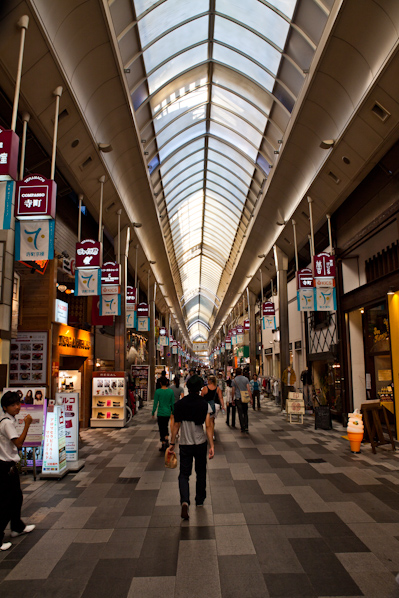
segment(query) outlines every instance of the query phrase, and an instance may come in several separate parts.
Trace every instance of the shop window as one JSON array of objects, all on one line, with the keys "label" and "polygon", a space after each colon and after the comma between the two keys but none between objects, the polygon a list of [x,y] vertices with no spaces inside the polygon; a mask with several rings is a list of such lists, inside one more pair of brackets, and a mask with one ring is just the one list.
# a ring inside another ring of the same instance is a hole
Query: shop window
[{"label": "shop window", "polygon": [[388,309],[385,301],[380,304],[364,310],[363,322],[365,346],[366,380],[367,399],[374,399],[380,398],[385,400],[389,400],[393,398],[392,385],[392,375],[391,352],[389,332]]}]

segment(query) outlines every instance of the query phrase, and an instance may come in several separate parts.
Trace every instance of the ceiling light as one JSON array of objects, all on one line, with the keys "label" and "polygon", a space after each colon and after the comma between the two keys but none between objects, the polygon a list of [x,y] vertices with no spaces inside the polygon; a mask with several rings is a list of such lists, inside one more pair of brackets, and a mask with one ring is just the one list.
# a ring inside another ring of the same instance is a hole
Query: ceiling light
[{"label": "ceiling light", "polygon": [[335,142],[336,141],[332,139],[329,139],[321,141],[320,146],[321,149],[325,149],[326,150],[330,149],[334,146]]},{"label": "ceiling light", "polygon": [[112,145],[109,143],[98,143],[98,148],[101,152],[106,153],[108,153],[112,151],[113,149]]}]

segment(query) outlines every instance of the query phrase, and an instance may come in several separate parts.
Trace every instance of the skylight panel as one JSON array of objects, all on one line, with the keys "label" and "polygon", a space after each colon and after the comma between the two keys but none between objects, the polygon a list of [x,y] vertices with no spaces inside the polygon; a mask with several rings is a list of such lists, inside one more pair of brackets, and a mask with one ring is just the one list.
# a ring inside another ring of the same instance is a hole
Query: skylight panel
[{"label": "skylight panel", "polygon": [[143,53],[144,62],[147,72],[150,72],[160,64],[175,54],[183,51],[189,47],[206,40],[208,36],[209,20],[208,15],[190,22],[170,32],[148,47]]},{"label": "skylight panel", "polygon": [[257,31],[277,45],[282,51],[285,44],[289,29],[289,23],[274,11],[257,0],[245,0],[245,11],[243,8],[241,0],[216,0],[216,11],[227,15]]},{"label": "skylight panel", "polygon": [[148,77],[149,92],[152,94],[163,85],[165,85],[170,80],[178,76],[182,72],[191,68],[207,59],[208,47],[207,42],[186,51],[172,59],[158,69]]},{"label": "skylight panel", "polygon": [[197,106],[204,103],[208,100],[208,86],[205,85],[195,90],[180,97],[169,104],[162,110],[158,110],[156,115],[154,118],[154,126],[156,133],[163,129],[168,123],[180,115]]},{"label": "skylight panel", "polygon": [[[195,2],[189,2],[178,0],[169,0],[163,3],[139,20],[138,24],[142,47],[146,47],[151,42],[168,30],[177,26],[184,21],[209,10],[209,0],[195,0]],[[150,0],[135,0],[135,7],[139,4],[150,4]]]},{"label": "skylight panel", "polygon": [[261,112],[252,104],[246,101],[236,94],[216,86],[213,86],[212,99],[213,104],[225,108],[252,123],[254,127],[263,133],[266,125],[267,119],[265,115]]},{"label": "skylight panel", "polygon": [[180,117],[173,121],[157,135],[158,146],[161,147],[170,139],[179,133],[179,132],[197,122],[205,119],[206,113],[206,106],[207,105],[203,104],[181,115]]},{"label": "skylight panel", "polygon": [[169,142],[161,149],[159,151],[161,162],[170,154],[171,154],[176,150],[190,141],[200,136],[205,134],[206,130],[206,126],[205,122],[203,122],[198,124],[194,125],[187,130],[178,135]]},{"label": "skylight panel", "polygon": [[234,114],[218,106],[213,105],[211,109],[211,119],[212,119],[221,124],[231,128],[235,131],[239,131],[242,136],[251,141],[254,146],[259,147],[262,139],[262,134],[251,125]]},{"label": "skylight panel", "polygon": [[235,47],[247,56],[256,60],[263,66],[267,68],[272,75],[276,75],[280,63],[281,57],[280,52],[267,42],[262,39],[256,34],[233,22],[218,16],[215,16],[215,29],[214,36],[216,40],[231,46]]}]

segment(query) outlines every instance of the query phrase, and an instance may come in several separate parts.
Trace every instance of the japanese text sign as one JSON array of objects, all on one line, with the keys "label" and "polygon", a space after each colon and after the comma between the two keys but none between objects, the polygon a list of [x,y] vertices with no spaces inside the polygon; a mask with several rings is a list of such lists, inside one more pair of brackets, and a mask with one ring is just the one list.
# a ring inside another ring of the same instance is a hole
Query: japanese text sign
[{"label": "japanese text sign", "polygon": [[15,180],[18,180],[18,164],[19,142],[19,138],[15,132],[11,130],[6,130],[0,129],[0,176],[7,176]]},{"label": "japanese text sign", "polygon": [[53,180],[49,180],[40,175],[33,174],[28,176],[22,181],[16,182],[15,217],[20,219],[51,218],[55,218],[56,208],[56,199],[57,185]]},{"label": "japanese text sign", "polygon": [[92,239],[86,239],[76,244],[76,253],[75,268],[100,268],[102,261],[102,246],[100,242]]}]

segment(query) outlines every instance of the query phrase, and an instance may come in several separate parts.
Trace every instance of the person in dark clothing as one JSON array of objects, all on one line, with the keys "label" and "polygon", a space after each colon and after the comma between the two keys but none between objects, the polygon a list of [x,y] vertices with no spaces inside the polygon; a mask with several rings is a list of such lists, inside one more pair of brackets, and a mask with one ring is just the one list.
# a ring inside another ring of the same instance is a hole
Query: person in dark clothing
[{"label": "person in dark clothing", "polygon": [[[198,375],[194,375],[188,380],[187,385],[189,394],[185,396],[174,405],[174,423],[171,434],[169,452],[174,452],[175,440],[180,430],[180,439],[179,443],[180,461],[179,486],[181,509],[181,516],[184,520],[189,518],[189,507],[190,503],[189,490],[189,480],[192,470],[193,459],[195,460],[196,482],[196,493],[195,500],[197,508],[202,506],[206,497],[207,439],[209,443],[208,455],[210,459],[214,457],[213,428],[210,416],[211,408],[203,397],[199,394],[202,387],[202,380]],[[205,422],[206,431],[202,428]]]},{"label": "person in dark clothing", "polygon": [[161,380],[162,378],[166,379],[167,383],[166,386],[169,387],[169,380],[166,375],[166,371],[164,370],[163,370],[158,378],[156,382],[156,389],[160,389],[162,387]]}]

